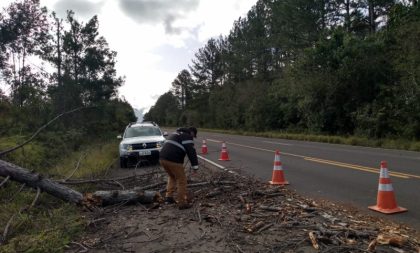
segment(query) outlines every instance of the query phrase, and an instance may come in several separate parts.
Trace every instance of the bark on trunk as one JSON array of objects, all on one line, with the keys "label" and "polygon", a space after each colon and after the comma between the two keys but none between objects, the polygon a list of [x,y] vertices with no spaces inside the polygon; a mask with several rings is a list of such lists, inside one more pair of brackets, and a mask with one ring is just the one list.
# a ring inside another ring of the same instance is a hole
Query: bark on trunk
[{"label": "bark on trunk", "polygon": [[351,25],[350,21],[351,23],[350,14],[350,0],[346,0],[345,3],[346,10],[345,23],[347,32],[350,32]]},{"label": "bark on trunk", "polygon": [[374,4],[373,0],[369,1],[369,19],[370,33],[374,33],[376,30],[376,26],[375,22],[376,18]]},{"label": "bark on trunk", "polygon": [[11,163],[1,160],[0,161],[0,176],[5,178],[9,177],[11,180],[23,183],[27,186],[37,189],[38,188],[43,191],[64,201],[86,206],[86,207],[111,205],[119,203],[137,203],[148,204],[153,202],[162,200],[159,192],[154,191],[134,190],[110,191],[98,191],[94,193],[89,193],[83,194],[75,190],[64,185],[60,184],[37,173],[34,173]]},{"label": "bark on trunk", "polygon": [[92,197],[97,198],[102,201],[99,204],[103,206],[116,204],[121,203],[136,203],[149,204],[159,200],[161,195],[155,191],[146,191],[124,190],[120,190],[118,191],[97,191],[92,194]]},{"label": "bark on trunk", "polygon": [[62,200],[78,204],[83,200],[83,194],[79,192],[65,186],[57,183],[47,178],[44,178],[41,174],[31,172],[25,169],[10,163],[0,160],[0,176],[5,177],[10,176],[10,180],[16,181],[22,183],[24,183],[28,186],[36,189],[39,188],[43,191]]}]

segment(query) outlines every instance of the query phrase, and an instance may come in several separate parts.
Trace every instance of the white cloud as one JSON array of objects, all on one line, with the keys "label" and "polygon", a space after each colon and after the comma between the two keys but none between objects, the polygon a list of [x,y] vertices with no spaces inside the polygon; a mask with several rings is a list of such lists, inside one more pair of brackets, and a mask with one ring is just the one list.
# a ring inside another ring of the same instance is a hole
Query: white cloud
[{"label": "white cloud", "polygon": [[[108,42],[111,49],[117,52],[117,74],[126,77],[125,85],[119,89],[120,95],[125,97],[132,106],[138,108],[146,108],[146,112],[155,102],[158,97],[169,90],[172,82],[181,70],[187,68],[198,49],[204,45],[210,37],[216,37],[221,34],[227,35],[232,27],[235,20],[245,15],[258,0],[107,0],[41,0],[41,4],[56,12],[63,17],[66,9],[74,9],[76,18],[85,21],[93,15],[98,14],[100,34],[104,36]],[[4,7],[12,2],[11,0],[1,0],[0,7]]]},{"label": "white cloud", "polygon": [[220,34],[227,35],[232,27],[234,21],[238,19],[240,16],[244,16],[251,7],[257,1],[243,0],[236,1],[202,1],[198,10],[192,15],[191,19],[195,22],[202,24],[198,35],[199,40],[203,42],[208,40],[210,37],[214,37],[220,35]]},{"label": "white cloud", "polygon": [[146,23],[159,24],[163,23],[165,27],[165,32],[169,34],[178,34],[182,31],[182,27],[175,27],[173,23],[179,18],[183,17],[189,12],[193,11],[199,5],[199,0],[179,0],[175,1],[161,0],[119,0],[121,8],[125,14],[129,16],[141,24]]},{"label": "white cloud", "polygon": [[98,13],[104,3],[104,0],[97,1],[75,0],[67,1],[69,0],[59,0],[54,4],[52,9],[59,15],[61,16],[65,16],[67,10],[72,10],[80,16],[85,17],[83,18],[88,18]]}]

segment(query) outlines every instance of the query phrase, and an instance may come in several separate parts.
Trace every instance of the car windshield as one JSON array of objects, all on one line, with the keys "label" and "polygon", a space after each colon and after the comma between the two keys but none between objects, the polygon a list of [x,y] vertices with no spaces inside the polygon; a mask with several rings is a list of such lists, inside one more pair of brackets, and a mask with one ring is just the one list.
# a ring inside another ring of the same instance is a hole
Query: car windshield
[{"label": "car windshield", "polygon": [[125,138],[129,138],[145,136],[157,136],[162,135],[160,130],[158,127],[146,126],[142,126],[140,127],[133,127],[127,128],[127,129],[124,136]]}]

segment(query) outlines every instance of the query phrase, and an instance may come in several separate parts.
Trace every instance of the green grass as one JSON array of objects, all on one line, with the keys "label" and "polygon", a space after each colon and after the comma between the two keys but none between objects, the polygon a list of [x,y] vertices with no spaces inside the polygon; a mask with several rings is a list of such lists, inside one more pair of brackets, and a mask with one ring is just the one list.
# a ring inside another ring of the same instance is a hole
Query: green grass
[{"label": "green grass", "polygon": [[[73,205],[59,201],[45,194],[43,194],[38,201],[37,205],[28,211],[24,211],[19,215],[14,218],[9,231],[7,244],[0,248],[0,252],[10,253],[13,252],[60,252],[64,251],[64,247],[68,244],[76,237],[82,234],[85,226],[80,209]],[[12,214],[17,212],[23,207],[30,205],[35,195],[34,192],[27,191],[19,194],[11,203],[1,203],[0,208],[3,210],[7,210],[0,215],[1,224],[5,224]]]},{"label": "green grass", "polygon": [[220,133],[234,134],[248,136],[253,136],[275,138],[307,141],[349,145],[359,146],[374,147],[391,149],[395,149],[415,151],[420,151],[420,141],[413,141],[401,139],[369,139],[365,137],[351,136],[347,137],[341,136],[326,135],[306,134],[297,133],[277,132],[270,131],[262,132],[257,132],[237,130],[204,129],[203,128],[198,130],[204,131]]},{"label": "green grass", "polygon": [[[44,147],[36,142],[31,142],[23,147],[10,153],[6,155],[4,159],[19,165],[25,167],[33,169],[38,169],[44,166],[45,161],[44,156],[45,151]],[[6,150],[10,148],[14,147],[25,140],[23,136],[12,136],[8,137],[0,137],[0,151]]]},{"label": "green grass", "polygon": [[113,141],[108,143],[99,143],[92,145],[87,148],[77,152],[75,152],[66,157],[63,161],[51,169],[51,173],[55,175],[55,177],[65,177],[70,176],[79,163],[79,168],[75,172],[72,178],[94,178],[99,176],[103,174],[106,169],[108,169],[118,156],[118,143]]},{"label": "green grass", "polygon": [[[65,248],[71,241],[75,241],[82,235],[86,225],[83,216],[81,208],[64,202],[46,194],[42,193],[35,206],[27,211],[23,211],[20,215],[15,216],[8,233],[7,244],[0,246],[0,252],[63,252]],[[71,174],[80,158],[80,166],[72,178],[94,178],[103,175],[113,162],[118,155],[118,143],[114,141],[103,143],[95,143],[83,148],[79,151],[68,154],[55,165],[47,169],[42,162],[42,151],[36,143],[30,144],[35,148],[29,148],[25,147],[25,153],[21,154],[13,154],[8,157],[10,160],[24,162],[22,163],[42,167],[44,171],[48,171],[48,175],[52,175],[53,178],[60,179],[64,178]],[[16,193],[22,185],[14,182],[9,182],[0,191],[0,230],[2,234],[8,221],[13,214],[18,213],[21,208],[28,207],[32,202],[36,194],[36,190],[25,188],[19,193]],[[8,147],[17,140],[13,138],[9,138],[10,142],[5,145],[2,141],[1,151],[6,145]],[[76,190],[83,191],[90,189],[86,187],[80,187]],[[34,168],[28,166],[27,169]]]}]

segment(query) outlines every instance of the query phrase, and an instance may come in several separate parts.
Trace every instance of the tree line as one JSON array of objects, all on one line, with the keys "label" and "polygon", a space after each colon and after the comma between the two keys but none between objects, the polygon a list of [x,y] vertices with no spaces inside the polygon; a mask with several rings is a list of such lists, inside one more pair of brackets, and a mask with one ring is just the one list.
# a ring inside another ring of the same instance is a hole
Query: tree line
[{"label": "tree line", "polygon": [[117,75],[115,67],[116,61],[116,52],[110,49],[105,38],[99,34],[99,24],[97,16],[94,16],[85,23],[77,20],[73,11],[68,11],[65,19],[60,18],[54,13],[41,6],[39,0],[20,0],[12,3],[0,11],[0,82],[3,84],[0,89],[0,136],[28,136],[57,115],[79,108],[87,108],[76,113],[67,115],[48,127],[48,131],[39,135],[39,141],[43,143],[45,147],[53,151],[58,149],[63,152],[76,149],[80,145],[111,136],[123,129],[127,122],[135,121],[134,111],[127,102],[118,98],[117,89],[124,83],[124,79]]},{"label": "tree line", "polygon": [[194,124],[201,127],[262,131],[275,130],[341,135],[355,135],[373,138],[403,138],[413,140],[420,140],[420,50],[418,41],[420,37],[420,10],[418,1],[374,0],[258,0],[245,16],[235,21],[229,35],[209,39],[195,55],[187,69],[183,69],[173,81],[171,90],[161,96],[146,115],[144,119],[157,121],[162,125]]}]

